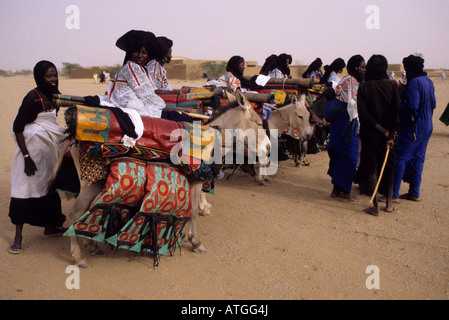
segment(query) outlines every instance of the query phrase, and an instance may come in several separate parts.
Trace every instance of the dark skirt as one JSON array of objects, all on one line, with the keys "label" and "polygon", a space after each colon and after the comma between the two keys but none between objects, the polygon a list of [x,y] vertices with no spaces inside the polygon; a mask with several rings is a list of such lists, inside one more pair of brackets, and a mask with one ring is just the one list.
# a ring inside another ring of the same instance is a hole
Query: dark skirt
[{"label": "dark skirt", "polygon": [[49,226],[62,227],[63,224],[66,218],[62,213],[61,205],[61,201],[58,193],[54,192],[40,198],[29,198],[27,199],[11,198],[9,212],[9,216],[13,224],[17,225],[28,224],[42,227]]}]

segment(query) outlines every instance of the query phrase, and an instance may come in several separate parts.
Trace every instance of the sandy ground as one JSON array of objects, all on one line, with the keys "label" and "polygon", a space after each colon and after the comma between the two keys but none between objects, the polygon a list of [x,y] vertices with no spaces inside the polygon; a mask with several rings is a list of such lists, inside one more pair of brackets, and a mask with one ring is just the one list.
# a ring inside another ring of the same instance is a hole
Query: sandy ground
[{"label": "sandy ground", "polygon": [[[311,167],[295,167],[292,160],[281,163],[278,173],[266,187],[258,186],[249,175],[238,172],[228,180],[224,179],[216,183],[216,195],[208,197],[213,207],[213,216],[199,218],[199,236],[208,250],[207,254],[194,254],[187,243],[172,256],[162,256],[159,267],[153,268],[151,258],[121,251],[114,255],[92,256],[88,258],[93,267],[80,271],[80,289],[67,289],[66,280],[70,275],[65,269],[72,263],[68,237],[43,238],[43,229],[30,226],[24,227],[23,254],[11,255],[6,251],[14,236],[14,228],[8,216],[10,189],[10,165],[15,146],[11,136],[11,125],[23,97],[34,85],[33,77],[0,78],[0,119],[1,133],[4,138],[0,156],[3,164],[0,179],[0,299],[200,299],[227,300],[258,299],[264,300],[335,299],[449,299],[449,165],[449,128],[437,120],[449,101],[449,83],[435,78],[437,106],[434,116],[434,133],[429,144],[423,177],[422,192],[423,201],[418,203],[403,201],[395,213],[383,213],[376,218],[362,212],[369,204],[369,197],[362,197],[360,203],[344,203],[330,198],[331,184],[327,174],[328,156],[325,151],[309,156]],[[76,80],[60,79],[61,93],[76,95],[103,94],[107,85],[93,84],[91,79]],[[380,289],[368,289],[365,282],[371,274],[366,268],[373,265],[378,267]],[[180,88],[182,84],[200,87],[204,81],[190,82],[172,81],[173,87]],[[63,200],[64,213],[68,214],[72,201]],[[403,185],[401,193],[407,192],[407,186]]]}]

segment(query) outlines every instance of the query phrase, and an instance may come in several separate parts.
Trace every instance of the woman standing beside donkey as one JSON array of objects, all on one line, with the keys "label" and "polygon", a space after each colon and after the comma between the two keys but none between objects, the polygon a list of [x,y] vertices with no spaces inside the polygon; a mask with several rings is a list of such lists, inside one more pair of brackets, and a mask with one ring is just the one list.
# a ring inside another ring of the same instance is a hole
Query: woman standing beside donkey
[{"label": "woman standing beside donkey", "polygon": [[37,86],[25,96],[13,124],[13,135],[17,144],[13,159],[11,170],[11,198],[9,212],[10,221],[16,226],[14,242],[9,248],[9,253],[17,254],[22,252],[22,230],[25,223],[37,226],[45,227],[44,236],[62,235],[65,218],[61,211],[61,201],[57,192],[47,193],[47,186],[56,163],[62,146],[61,142],[64,137],[65,128],[58,125],[56,120],[57,110],[52,102],[52,94],[58,93],[58,74],[55,65],[48,61],[39,61],[34,68],[34,76]]}]

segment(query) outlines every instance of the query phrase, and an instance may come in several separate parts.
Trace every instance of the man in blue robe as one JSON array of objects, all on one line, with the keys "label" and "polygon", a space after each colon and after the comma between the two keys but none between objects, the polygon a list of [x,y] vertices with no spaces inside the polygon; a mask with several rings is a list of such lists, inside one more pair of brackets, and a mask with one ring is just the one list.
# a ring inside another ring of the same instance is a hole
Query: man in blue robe
[{"label": "man in blue robe", "polygon": [[[421,201],[420,188],[427,145],[433,130],[432,116],[436,105],[435,92],[433,83],[423,70],[424,66],[424,59],[418,56],[411,55],[403,59],[403,64],[406,72],[407,82],[404,99],[400,106],[399,113],[400,123],[398,133],[398,141],[396,149],[396,163],[393,199],[394,202],[399,202],[399,198],[415,201]],[[409,188],[408,193],[399,196],[400,187],[402,181],[409,183]]]}]

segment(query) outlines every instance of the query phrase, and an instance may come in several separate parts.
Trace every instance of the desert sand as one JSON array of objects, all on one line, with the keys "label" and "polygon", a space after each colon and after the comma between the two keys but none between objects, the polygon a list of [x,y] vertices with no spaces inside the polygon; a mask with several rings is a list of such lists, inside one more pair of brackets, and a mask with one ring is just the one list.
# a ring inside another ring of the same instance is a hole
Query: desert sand
[{"label": "desert sand", "polygon": [[[295,167],[293,160],[282,162],[277,173],[266,186],[258,186],[249,175],[238,171],[229,179],[219,180],[216,184],[216,194],[207,197],[212,205],[212,216],[200,216],[198,226],[200,238],[209,252],[197,255],[186,242],[173,256],[163,256],[158,267],[153,269],[151,256],[136,255],[127,251],[87,257],[92,268],[80,270],[80,289],[66,288],[66,268],[73,263],[69,250],[69,237],[43,238],[43,229],[26,225],[24,229],[23,252],[18,255],[9,254],[7,250],[13,239],[15,230],[8,216],[10,193],[10,168],[15,145],[11,135],[11,125],[24,95],[35,86],[33,76],[16,76],[8,78],[0,78],[0,128],[3,139],[1,156],[2,166],[0,180],[0,299],[76,299],[247,300],[355,299],[368,300],[449,299],[449,128],[438,120],[449,100],[449,82],[434,77],[437,100],[437,107],[434,114],[434,131],[428,147],[421,190],[423,200],[419,202],[402,201],[394,213],[383,212],[377,217],[366,214],[362,210],[369,206],[369,197],[362,195],[359,203],[345,203],[329,198],[332,187],[327,171],[328,156],[325,151],[308,156],[311,165],[307,167]],[[105,93],[106,84],[94,84],[91,79],[70,79],[60,78],[61,93],[82,96]],[[372,275],[369,266],[376,266],[379,273],[379,288],[367,288],[366,281]],[[204,80],[183,82],[174,80],[170,82],[175,89],[183,85],[203,86]],[[63,200],[63,210],[67,215],[73,200]],[[407,192],[407,185],[403,183],[401,193]],[[58,117],[63,125],[63,111]],[[358,195],[358,187],[352,190]]]}]

